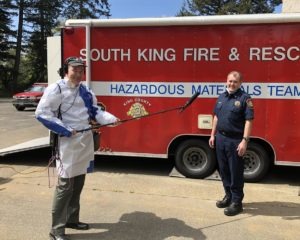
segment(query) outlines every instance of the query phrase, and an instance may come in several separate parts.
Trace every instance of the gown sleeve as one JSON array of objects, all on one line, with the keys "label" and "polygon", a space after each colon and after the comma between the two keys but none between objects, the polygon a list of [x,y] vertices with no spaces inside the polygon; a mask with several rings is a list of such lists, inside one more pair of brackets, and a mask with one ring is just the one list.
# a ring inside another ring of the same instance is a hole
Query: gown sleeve
[{"label": "gown sleeve", "polygon": [[72,134],[72,128],[69,127],[64,124],[58,117],[58,111],[62,101],[62,94],[59,87],[57,83],[50,85],[45,91],[39,103],[35,112],[35,115],[38,121],[39,121],[46,127],[50,130],[62,136],[65,136],[70,137]]}]

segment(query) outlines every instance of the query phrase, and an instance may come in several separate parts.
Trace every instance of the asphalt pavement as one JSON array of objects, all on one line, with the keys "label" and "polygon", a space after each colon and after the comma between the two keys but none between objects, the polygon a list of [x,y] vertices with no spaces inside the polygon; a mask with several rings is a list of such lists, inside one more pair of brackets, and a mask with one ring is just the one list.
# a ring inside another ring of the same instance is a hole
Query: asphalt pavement
[{"label": "asphalt pavement", "polygon": [[1,107],[0,116],[0,153],[2,149],[4,149],[19,144],[36,139],[49,136],[48,130],[39,123],[35,118],[34,111],[35,113],[35,108],[27,108],[23,111],[17,111],[12,104],[12,99],[6,98],[0,98],[0,109]]},{"label": "asphalt pavement", "polygon": [[[261,183],[246,183],[245,188],[244,210],[242,214],[232,217],[225,216],[222,209],[217,209],[214,202],[224,196],[220,180],[201,180],[178,177],[168,177],[173,165],[169,162],[155,159],[131,158],[132,159],[119,158],[97,157],[95,171],[87,175],[86,182],[82,195],[81,204],[81,221],[90,223],[91,229],[86,231],[79,231],[67,229],[66,233],[73,239],[101,240],[174,240],[193,239],[197,240],[208,239],[248,240],[258,239],[267,240],[298,239],[300,235],[300,197],[298,197],[300,169],[286,168],[284,175],[282,169],[274,171]],[[50,152],[49,148],[43,148],[0,157],[0,239],[7,240],[36,240],[49,239],[48,235],[51,222],[51,208],[53,193],[57,179],[54,168],[47,168]],[[8,134],[12,129],[9,124],[1,127],[1,143],[16,141],[15,134]],[[28,132],[33,135],[37,134],[39,126],[35,126],[33,118]],[[20,127],[27,126],[25,122],[19,124],[15,119],[10,122]],[[34,113],[29,111],[21,114],[23,120]],[[2,129],[7,129],[6,135]],[[0,102],[2,110],[4,105]]]}]

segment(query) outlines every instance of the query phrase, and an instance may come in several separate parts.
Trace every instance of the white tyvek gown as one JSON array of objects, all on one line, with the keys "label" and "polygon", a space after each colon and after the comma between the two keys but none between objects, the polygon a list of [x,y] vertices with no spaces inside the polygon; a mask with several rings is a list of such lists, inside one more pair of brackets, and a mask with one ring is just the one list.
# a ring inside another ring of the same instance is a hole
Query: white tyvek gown
[{"label": "white tyvek gown", "polygon": [[[94,160],[94,152],[92,131],[88,131],[71,136],[71,131],[84,129],[90,127],[88,109],[85,105],[83,99],[80,95],[79,87],[72,88],[67,79],[63,79],[54,84],[50,85],[45,91],[43,96],[40,101],[35,113],[38,120],[42,122],[47,128],[64,136],[59,138],[60,161],[56,160],[56,165],[59,176],[65,178],[69,178],[86,173],[90,161]],[[112,123],[116,121],[116,117],[109,113],[101,110],[98,108],[96,98],[94,94],[84,86],[84,88],[92,94],[93,100],[93,106],[97,108],[96,121],[102,124]],[[61,104],[62,121],[57,117],[58,109]],[[58,83],[61,88],[61,93],[57,85]]]}]

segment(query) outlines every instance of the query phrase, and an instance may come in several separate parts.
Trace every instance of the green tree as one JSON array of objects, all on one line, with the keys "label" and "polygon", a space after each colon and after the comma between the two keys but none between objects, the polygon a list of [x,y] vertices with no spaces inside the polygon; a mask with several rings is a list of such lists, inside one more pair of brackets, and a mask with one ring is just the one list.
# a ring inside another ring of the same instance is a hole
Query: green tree
[{"label": "green tree", "polygon": [[31,67],[27,75],[27,79],[31,82],[47,82],[47,37],[53,35],[52,30],[57,24],[57,20],[61,11],[62,1],[58,0],[47,1],[45,0],[31,0],[27,6],[24,12],[24,19],[28,25],[27,29],[27,33],[31,33],[28,42],[26,56],[27,62]]},{"label": "green tree", "polygon": [[16,2],[16,6],[18,7],[18,24],[16,40],[16,47],[14,60],[13,73],[11,81],[11,90],[13,94],[16,90],[17,86],[17,80],[19,75],[19,71],[21,58],[22,45],[23,31],[23,18],[24,4],[24,0],[21,0]]},{"label": "green tree", "polygon": [[107,0],[66,0],[64,3],[64,10],[62,15],[66,18],[81,19],[96,18],[107,17],[107,18],[111,16],[110,11],[110,6]]},{"label": "green tree", "polygon": [[11,61],[14,56],[10,50],[12,47],[13,49],[15,44],[13,40],[15,36],[15,31],[12,30],[12,20],[13,14],[12,10],[15,6],[13,5],[11,0],[3,0],[1,1],[0,2],[0,73],[1,71],[0,80],[1,84],[3,88],[9,89],[13,70],[12,68]]},{"label": "green tree", "polygon": [[43,82],[47,82],[47,37],[52,36],[55,30],[60,23],[62,17],[72,18],[98,18],[102,16],[108,17],[110,14],[109,5],[107,0],[68,0],[64,1],[60,0],[54,0],[50,1],[42,0],[31,0],[24,13],[24,19],[29,26],[30,31],[32,29],[28,43],[28,50],[26,56],[26,64],[30,64],[31,68],[25,67],[29,71],[26,71],[28,81],[33,82],[38,81]]},{"label": "green tree", "polygon": [[104,17],[108,18],[110,15],[110,6],[107,0],[50,0],[0,0],[0,69],[1,73],[0,78],[0,83],[12,93],[19,89],[19,86],[26,87],[36,81],[47,82],[47,37],[51,36],[57,32],[62,22],[67,18],[99,18]]},{"label": "green tree", "polygon": [[184,3],[177,16],[187,16],[210,15],[219,15],[242,14],[249,14],[266,13],[270,13],[274,12],[276,6],[282,3],[282,0],[186,0]]}]

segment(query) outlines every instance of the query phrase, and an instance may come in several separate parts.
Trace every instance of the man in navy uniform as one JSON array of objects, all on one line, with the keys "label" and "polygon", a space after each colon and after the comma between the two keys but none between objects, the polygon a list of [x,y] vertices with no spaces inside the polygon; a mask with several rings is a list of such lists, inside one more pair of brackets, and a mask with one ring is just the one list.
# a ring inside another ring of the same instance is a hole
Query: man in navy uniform
[{"label": "man in navy uniform", "polygon": [[224,208],[224,214],[228,216],[233,216],[238,214],[243,211],[242,201],[244,196],[243,187],[244,189],[244,177],[243,179],[244,165],[243,156],[246,151],[249,138],[252,128],[252,122],[254,118],[254,112],[251,97],[240,88],[242,83],[242,74],[236,71],[232,71],[227,75],[226,91],[220,95],[215,106],[214,113],[213,125],[209,142],[210,147],[214,148],[216,143],[216,151],[219,168],[219,172],[222,180],[225,193],[224,198],[216,203],[217,208]]}]

